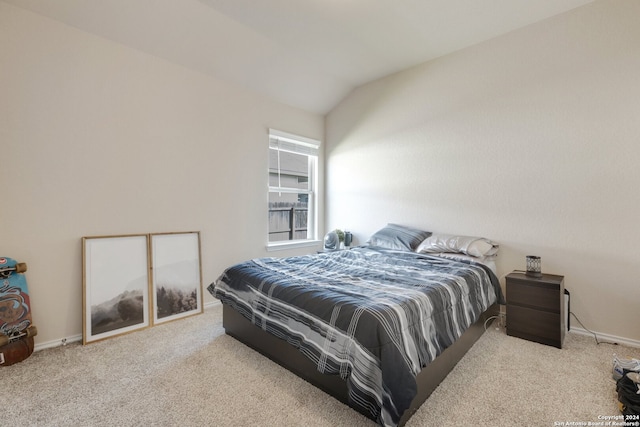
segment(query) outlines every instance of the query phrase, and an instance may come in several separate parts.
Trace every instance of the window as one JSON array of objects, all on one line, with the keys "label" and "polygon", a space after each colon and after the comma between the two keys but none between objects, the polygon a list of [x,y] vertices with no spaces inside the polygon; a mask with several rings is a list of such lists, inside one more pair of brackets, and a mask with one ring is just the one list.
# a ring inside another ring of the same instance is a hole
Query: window
[{"label": "window", "polygon": [[316,240],[317,232],[316,220],[317,216],[317,171],[318,153],[320,142],[315,140],[269,129],[269,165],[268,246],[273,247],[311,242]]}]

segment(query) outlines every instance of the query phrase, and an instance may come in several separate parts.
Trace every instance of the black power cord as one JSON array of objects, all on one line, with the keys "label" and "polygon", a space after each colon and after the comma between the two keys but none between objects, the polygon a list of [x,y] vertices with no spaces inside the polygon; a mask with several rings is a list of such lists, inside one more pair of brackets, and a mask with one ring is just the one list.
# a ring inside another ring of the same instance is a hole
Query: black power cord
[{"label": "black power cord", "polygon": [[571,312],[570,311],[570,315],[572,315],[582,327],[582,328],[593,335],[597,345],[601,344],[618,345],[620,345],[616,342],[613,342],[599,341],[596,333],[590,330],[584,326],[584,325],[576,315],[575,313]]}]

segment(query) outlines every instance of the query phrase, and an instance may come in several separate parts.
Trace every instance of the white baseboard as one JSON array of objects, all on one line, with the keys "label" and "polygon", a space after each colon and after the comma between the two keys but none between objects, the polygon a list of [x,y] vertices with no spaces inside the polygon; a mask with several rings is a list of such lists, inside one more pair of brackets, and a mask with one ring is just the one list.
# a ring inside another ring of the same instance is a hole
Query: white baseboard
[{"label": "white baseboard", "polygon": [[[615,343],[631,347],[640,348],[640,341],[598,332],[595,332],[598,338],[599,343],[600,342]],[[588,331],[585,329],[571,326],[570,333],[574,333],[579,335],[583,335],[587,336],[594,337],[593,333]]]},{"label": "white baseboard", "polygon": [[221,305],[221,304],[220,300],[215,299],[215,300],[210,301],[203,304],[205,310],[206,310],[213,307]]},{"label": "white baseboard", "polygon": [[[82,341],[82,334],[78,334],[70,337],[52,340],[50,341],[37,343],[34,347],[34,351],[39,351],[51,348],[62,346],[73,343]],[[202,305],[205,310],[212,308],[221,304],[220,300],[215,300],[206,302]]]},{"label": "white baseboard", "polygon": [[63,338],[40,343],[37,343],[34,347],[34,351],[38,351],[47,349],[61,346],[77,342],[82,341],[82,334],[78,335],[75,335],[71,337]]},{"label": "white baseboard", "polygon": [[[33,351],[38,351],[77,342],[82,341],[82,334],[69,337],[36,344]],[[618,344],[636,348],[640,348],[640,341],[617,336],[596,332],[598,337],[598,341],[603,342],[618,343]],[[593,337],[594,334],[584,329],[572,326],[569,332],[572,333]],[[205,302],[203,306],[205,310],[218,306],[222,303],[218,300],[212,300],[214,301]]]}]

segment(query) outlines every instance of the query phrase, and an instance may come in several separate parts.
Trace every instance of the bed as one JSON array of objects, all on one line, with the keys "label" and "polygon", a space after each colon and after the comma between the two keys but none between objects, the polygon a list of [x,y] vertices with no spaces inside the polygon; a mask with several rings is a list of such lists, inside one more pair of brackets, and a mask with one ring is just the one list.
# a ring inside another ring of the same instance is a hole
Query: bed
[{"label": "bed", "polygon": [[438,245],[431,245],[434,252],[416,250],[432,234],[423,232],[409,244],[387,244],[372,237],[369,245],[346,250],[293,257],[255,259],[229,267],[207,290],[223,303],[223,323],[226,333],[255,349],[381,425],[388,426],[403,425],[446,376],[484,331],[484,323],[497,313],[498,304],[503,302],[497,277],[488,265],[464,254],[454,259],[441,256]]}]

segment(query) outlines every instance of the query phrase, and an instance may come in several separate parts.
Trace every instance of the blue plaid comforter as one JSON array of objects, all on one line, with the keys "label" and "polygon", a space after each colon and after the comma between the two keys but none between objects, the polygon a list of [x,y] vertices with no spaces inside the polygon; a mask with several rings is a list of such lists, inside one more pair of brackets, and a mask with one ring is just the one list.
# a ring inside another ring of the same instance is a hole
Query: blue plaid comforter
[{"label": "blue plaid comforter", "polygon": [[372,247],[360,247],[349,250],[286,258],[264,258],[247,261],[228,268],[208,289],[213,296],[230,305],[257,326],[293,345],[316,364],[319,372],[340,376],[348,383],[350,405],[385,426],[395,426],[417,393],[416,375],[450,345],[493,304],[503,300],[498,278],[483,264],[449,260],[432,256]]}]

